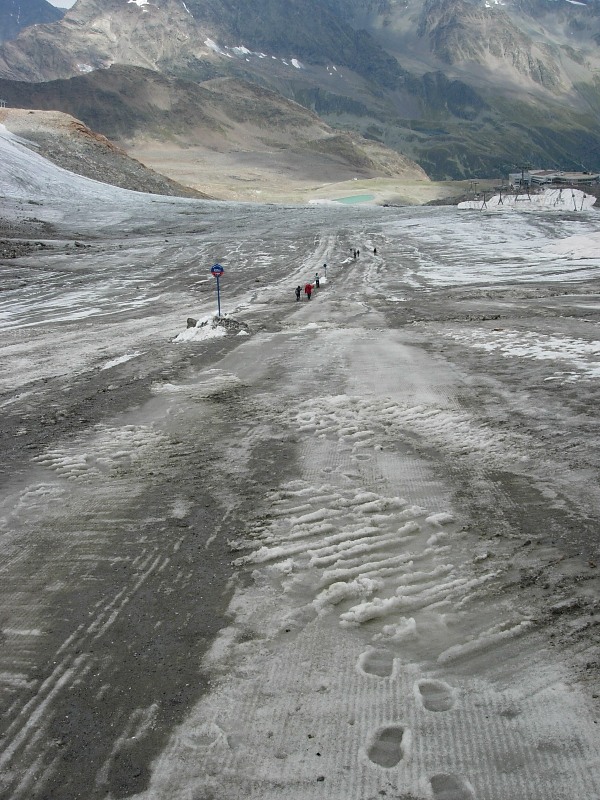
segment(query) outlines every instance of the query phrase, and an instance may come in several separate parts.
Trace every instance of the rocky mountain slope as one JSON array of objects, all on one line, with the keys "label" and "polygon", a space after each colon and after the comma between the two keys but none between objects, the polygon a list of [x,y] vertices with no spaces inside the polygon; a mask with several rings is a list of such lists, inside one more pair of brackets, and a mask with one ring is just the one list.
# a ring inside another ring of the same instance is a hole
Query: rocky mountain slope
[{"label": "rocky mountain slope", "polygon": [[78,120],[64,113],[51,111],[30,111],[6,108],[0,110],[0,123],[13,133],[17,134],[33,150],[64,169],[95,180],[130,190],[161,195],[206,198],[208,195],[179,184],[155,172],[129,156],[105,137],[92,131]]},{"label": "rocky mountain slope", "polygon": [[[184,184],[224,199],[257,199],[246,191],[251,183],[266,181],[285,190],[292,184],[318,183],[380,177],[427,180],[427,176],[417,164],[391,149],[353,133],[336,131],[327,125],[313,112],[275,92],[237,78],[213,78],[200,84],[140,68],[112,66],[64,81],[37,83],[0,81],[0,93],[10,105],[28,109],[62,109],[121,145],[128,153]],[[229,176],[228,187],[220,177],[219,171]]]},{"label": "rocky mountain slope", "polygon": [[[418,162],[434,178],[455,178],[483,174],[501,175],[523,165],[600,169],[600,138],[598,134],[600,84],[596,78],[600,65],[600,2],[575,3],[564,0],[506,0],[505,4],[475,0],[257,0],[250,5],[244,0],[131,0],[79,0],[58,23],[30,28],[0,48],[0,75],[8,79],[32,82],[64,80],[111,67],[141,67],[168,76],[202,83],[217,78],[233,78],[270,89],[316,112],[329,125],[339,130],[357,132]],[[57,101],[75,86],[70,81],[66,89],[57,89]],[[78,110],[77,115],[89,124],[91,120]]]},{"label": "rocky mountain slope", "polygon": [[60,20],[64,14],[64,10],[54,6],[46,0],[0,0],[0,42],[16,38],[20,32],[30,26],[35,25],[54,22]]}]

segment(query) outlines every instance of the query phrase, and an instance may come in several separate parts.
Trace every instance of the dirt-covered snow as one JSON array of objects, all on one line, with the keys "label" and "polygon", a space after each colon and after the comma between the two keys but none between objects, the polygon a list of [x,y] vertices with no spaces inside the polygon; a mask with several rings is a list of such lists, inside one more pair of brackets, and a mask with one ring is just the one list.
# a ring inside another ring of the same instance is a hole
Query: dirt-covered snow
[{"label": "dirt-covered snow", "polygon": [[[518,214],[438,208],[294,207],[215,203],[127,192],[61,171],[0,129],[0,233],[16,257],[0,257],[1,552],[0,615],[0,794],[10,800],[136,799],[141,800],[515,800],[589,800],[600,795],[597,622],[600,516],[598,402],[600,374],[600,216],[598,211]],[[217,300],[210,266],[222,264],[221,304],[230,324],[212,326]],[[310,301],[293,294],[318,272],[323,280]]]}]

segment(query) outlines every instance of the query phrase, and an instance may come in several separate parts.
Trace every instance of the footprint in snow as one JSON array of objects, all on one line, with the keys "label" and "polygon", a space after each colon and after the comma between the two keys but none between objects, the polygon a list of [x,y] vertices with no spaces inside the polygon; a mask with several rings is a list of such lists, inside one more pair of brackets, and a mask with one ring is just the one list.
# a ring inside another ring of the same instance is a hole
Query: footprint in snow
[{"label": "footprint in snow", "polygon": [[420,680],[416,685],[417,693],[424,708],[429,711],[440,712],[450,710],[454,705],[454,695],[452,687],[443,681],[431,679]]},{"label": "footprint in snow", "polygon": [[475,796],[472,788],[469,782],[463,777],[450,774],[439,774],[434,776],[430,779],[434,800],[475,800]]},{"label": "footprint in snow", "polygon": [[374,675],[383,678],[392,676],[394,662],[394,654],[390,651],[386,649],[380,649],[370,648],[360,655],[358,661],[358,665],[359,671],[370,675]]},{"label": "footprint in snow", "polygon": [[381,767],[388,769],[396,766],[399,762],[407,757],[410,740],[410,733],[407,729],[400,725],[390,725],[379,728],[375,733],[367,749],[367,755],[371,762]]}]

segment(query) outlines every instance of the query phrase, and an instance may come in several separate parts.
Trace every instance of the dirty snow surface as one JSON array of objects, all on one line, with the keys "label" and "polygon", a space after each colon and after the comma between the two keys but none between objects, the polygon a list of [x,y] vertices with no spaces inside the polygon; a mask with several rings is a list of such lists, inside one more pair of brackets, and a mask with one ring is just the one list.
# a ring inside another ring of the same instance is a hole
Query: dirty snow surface
[{"label": "dirty snow surface", "polygon": [[[600,216],[597,212],[484,214],[447,208],[281,207],[211,203],[128,193],[53,168],[5,132],[0,135],[2,241],[17,257],[0,260],[1,434],[0,549],[1,707],[0,795],[11,800],[317,800],[591,800],[600,796],[597,611],[599,555]],[[217,299],[210,266],[222,264],[221,303],[228,325],[213,325]],[[294,288],[326,272],[311,300],[295,301]]]}]

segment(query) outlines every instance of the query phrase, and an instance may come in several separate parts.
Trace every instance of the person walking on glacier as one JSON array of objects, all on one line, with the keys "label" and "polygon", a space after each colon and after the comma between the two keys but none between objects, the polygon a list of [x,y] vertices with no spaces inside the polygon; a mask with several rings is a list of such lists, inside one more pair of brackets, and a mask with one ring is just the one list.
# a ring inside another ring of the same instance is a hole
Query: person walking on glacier
[{"label": "person walking on glacier", "polygon": [[304,288],[304,291],[306,295],[308,300],[310,301],[313,287],[311,282],[307,282]]},{"label": "person walking on glacier", "polygon": [[300,300],[301,290],[301,286],[297,286],[295,290],[296,300],[298,301]]}]

